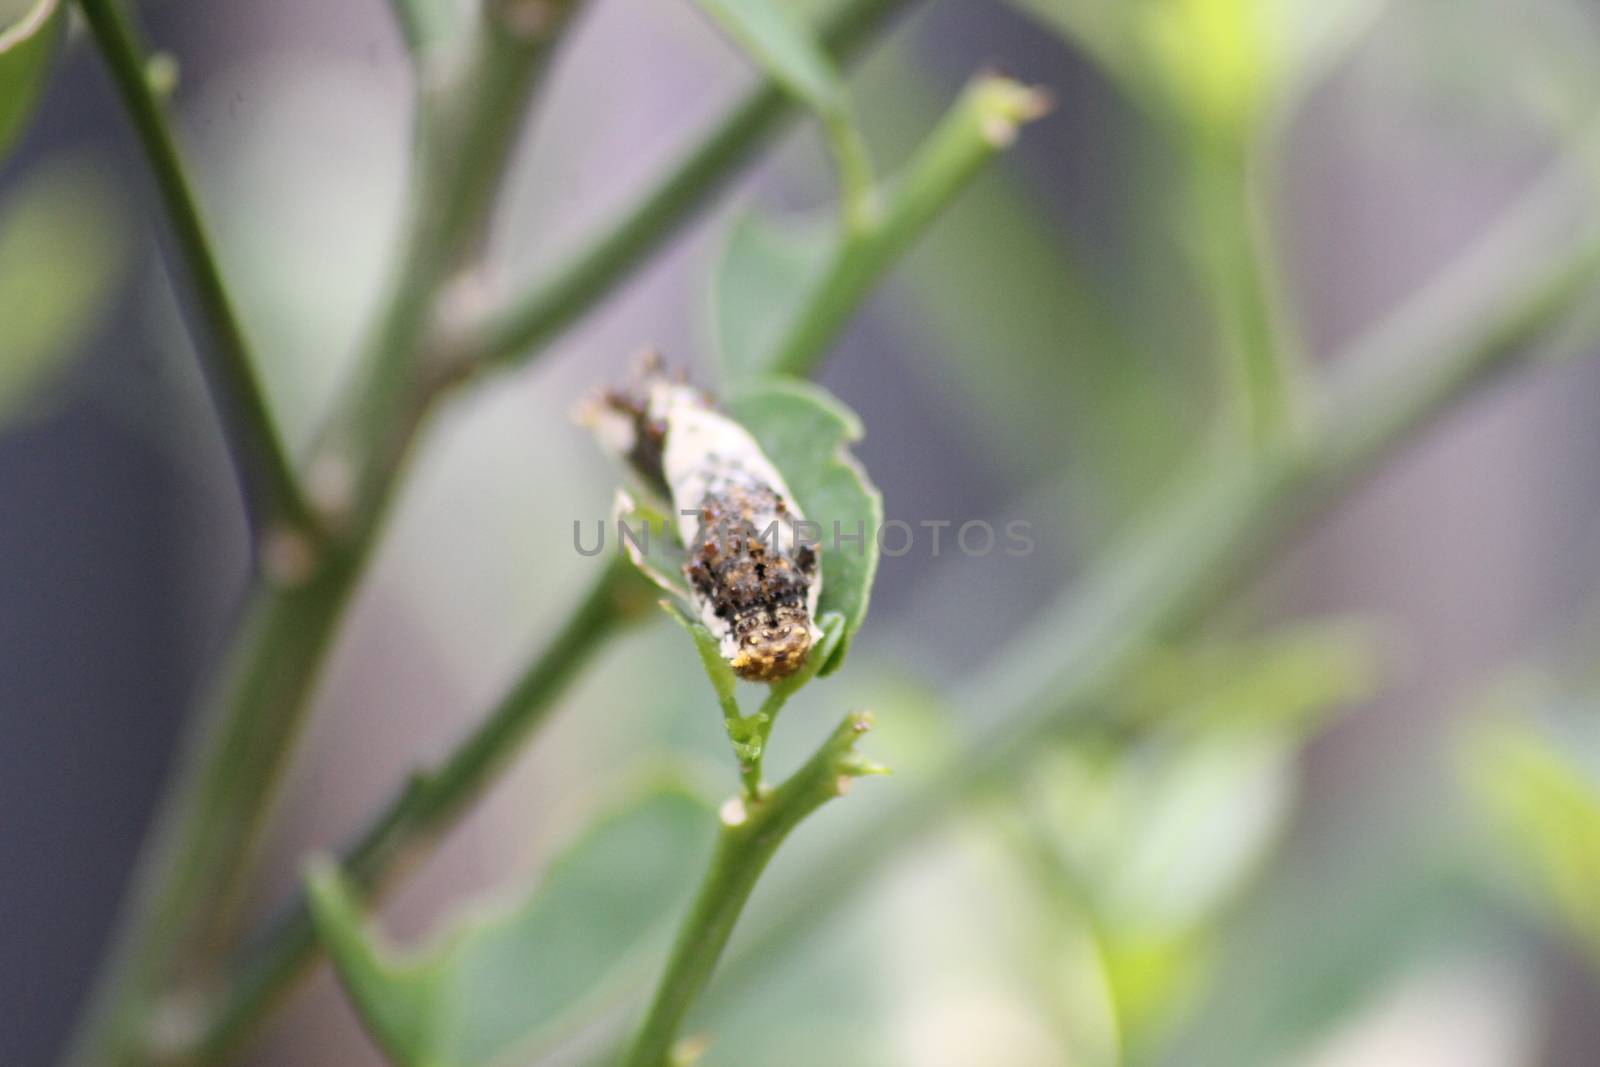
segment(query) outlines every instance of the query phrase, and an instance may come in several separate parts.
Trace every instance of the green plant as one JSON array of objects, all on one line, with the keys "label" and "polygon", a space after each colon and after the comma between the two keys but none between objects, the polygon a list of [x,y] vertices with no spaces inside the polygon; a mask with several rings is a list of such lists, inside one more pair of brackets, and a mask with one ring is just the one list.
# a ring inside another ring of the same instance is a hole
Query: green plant
[{"label": "green plant", "polygon": [[[753,713],[741,707],[733,675],[699,622],[674,610],[704,665],[739,766],[738,794],[718,808],[674,771],[570,841],[535,893],[505,913],[462,921],[430,951],[398,958],[369,927],[367,913],[406,861],[440,840],[553,711],[566,687],[613,634],[651,617],[657,593],[624,558],[614,559],[481,724],[435,768],[420,771],[338,859],[315,861],[306,892],[248,948],[240,948],[240,900],[322,667],[433,415],[455,393],[536,358],[700,209],[793,111],[813,113],[837,167],[840,206],[827,220],[737,219],[717,270],[716,353],[727,410],[760,442],[810,517],[874,527],[884,516],[877,492],[845,450],[863,431],[852,412],[801,379],[818,368],[872,289],[988,163],[1048,108],[1043,92],[993,74],[976,77],[893,177],[879,177],[839,62],[878,34],[904,0],[844,0],[813,25],[776,0],[702,0],[701,6],[762,70],[759,84],[574,255],[528,289],[486,309],[468,298],[517,137],[581,4],[576,0],[487,0],[469,16],[428,0],[394,0],[394,12],[416,67],[415,148],[402,247],[356,372],[303,463],[285,445],[165,110],[161,73],[118,0],[78,0],[150,165],[174,237],[172,269],[195,293],[193,325],[250,507],[260,563],[256,589],[209,711],[190,745],[121,945],[75,1053],[82,1064],[223,1063],[324,951],[384,1052],[406,1067],[475,1067],[545,1050],[579,1024],[647,988],[660,949],[667,957],[631,1042],[614,1050],[627,1067],[690,1063],[701,1048],[684,1030],[761,875],[795,826],[860,777],[884,770],[855,749],[871,718],[852,711],[791,776],[773,788],[762,777],[778,712],[798,689],[837,667],[864,621],[878,553],[823,555],[822,635],[804,671],[771,686]],[[1024,6],[1067,30],[1149,114],[1179,163],[1189,256],[1215,338],[1222,417],[1149,517],[943,702],[987,708],[983,733],[954,739],[827,851],[804,892],[763,911],[727,964],[729,991],[774,965],[881,865],[961,810],[985,811],[1038,879],[1065,937],[1094,945],[1109,1059],[1154,1048],[1203,957],[1214,915],[1273,838],[1276,823],[1243,829],[1234,863],[1194,908],[1158,923],[1116,914],[1118,843],[1153,832],[1164,792],[1227,779],[1273,781],[1330,709],[1364,689],[1366,659],[1340,638],[1240,652],[1190,642],[1200,621],[1300,524],[1476,388],[1569,340],[1559,332],[1600,282],[1600,229],[1566,225],[1573,198],[1585,192],[1582,145],[1473,251],[1321,369],[1303,358],[1279,296],[1262,185],[1277,113],[1360,20],[1351,5],[1308,43],[1290,1],[1151,0],[1125,5],[1030,0]],[[0,151],[34,98],[65,20],[57,4],[43,0],[0,37]],[[1095,835],[1056,794],[1075,784],[1115,821]],[[1129,749],[1154,750],[1147,779],[1120,763]],[[1206,725],[1164,732],[1185,711]],[[708,867],[692,900],[685,878]],[[672,916],[688,909],[668,949]]]}]

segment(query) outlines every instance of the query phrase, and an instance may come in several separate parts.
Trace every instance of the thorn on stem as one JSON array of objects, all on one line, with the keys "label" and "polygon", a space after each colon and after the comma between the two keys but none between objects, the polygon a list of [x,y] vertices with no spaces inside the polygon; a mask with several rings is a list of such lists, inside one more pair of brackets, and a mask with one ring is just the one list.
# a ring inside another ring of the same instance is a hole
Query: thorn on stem
[{"label": "thorn on stem", "polygon": [[338,527],[352,508],[355,490],[355,473],[352,465],[344,455],[326,451],[314,460],[307,474],[306,491],[311,504],[330,526]]},{"label": "thorn on stem", "polygon": [[145,64],[145,80],[152,94],[159,99],[165,101],[170,99],[178,87],[180,76],[180,68],[176,59],[171,53],[162,51],[150,55]]},{"label": "thorn on stem", "polygon": [[311,577],[316,567],[316,552],[310,538],[301,531],[281,524],[268,530],[264,536],[261,549],[261,564],[266,577],[275,584],[290,587],[301,585]]},{"label": "thorn on stem", "polygon": [[742,795],[735,795],[727,800],[719,810],[719,818],[723,825],[731,828],[743,825],[748,819],[748,811]]},{"label": "thorn on stem", "polygon": [[202,1014],[203,998],[192,989],[173,992],[161,998],[152,1008],[145,1026],[145,1038],[150,1054],[161,1062],[176,1061],[185,1051],[193,1049],[200,1033]]},{"label": "thorn on stem", "polygon": [[711,1044],[710,1035],[696,1034],[681,1039],[674,1047],[671,1054],[671,1067],[694,1067],[709,1049]]}]

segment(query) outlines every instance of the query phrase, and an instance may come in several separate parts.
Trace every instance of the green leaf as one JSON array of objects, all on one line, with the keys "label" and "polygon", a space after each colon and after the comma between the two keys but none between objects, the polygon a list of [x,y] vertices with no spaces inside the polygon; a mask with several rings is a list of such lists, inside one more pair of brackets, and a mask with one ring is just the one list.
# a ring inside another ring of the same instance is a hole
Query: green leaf
[{"label": "green leaf", "polygon": [[59,0],[38,0],[13,20],[8,18],[0,32],[0,159],[4,159],[20,135],[37,102],[66,23],[63,6]]},{"label": "green leaf", "polygon": [[842,77],[809,28],[793,16],[783,0],[698,0],[701,7],[764,71],[780,83],[790,93],[823,116],[833,115],[848,107],[848,96]]},{"label": "green leaf", "polygon": [[713,273],[710,304],[714,352],[724,388],[734,388],[765,373],[805,294],[813,288],[837,242],[836,229],[830,220],[806,219],[795,222],[777,222],[752,211],[739,214],[731,227]]},{"label": "green leaf", "polygon": [[536,891],[512,910],[498,914],[478,913],[459,920],[430,950],[399,954],[364,916],[358,895],[335,867],[325,862],[312,868],[307,877],[313,918],[341,981],[374,1038],[400,1067],[484,1067],[559,1036],[584,1010],[636,979],[659,951],[709,854],[717,823],[709,803],[681,786],[662,786],[601,820],[554,860]]},{"label": "green leaf", "polygon": [[38,168],[0,203],[0,426],[20,414],[53,379],[69,356],[75,353],[99,325],[126,261],[126,235],[115,207],[117,194],[100,169],[81,163],[54,163]]},{"label": "green leaf", "polygon": [[[865,618],[879,558],[877,535],[883,520],[882,497],[847,447],[864,436],[858,417],[824,390],[808,383],[779,379],[751,383],[729,395],[726,402],[730,413],[748,429],[783,475],[807,519],[821,526],[823,585],[817,613],[837,613],[844,621],[844,633],[829,661],[820,665],[819,674],[828,675],[841,665],[853,637]],[[839,544],[839,534],[851,539],[859,532],[862,544]]]}]

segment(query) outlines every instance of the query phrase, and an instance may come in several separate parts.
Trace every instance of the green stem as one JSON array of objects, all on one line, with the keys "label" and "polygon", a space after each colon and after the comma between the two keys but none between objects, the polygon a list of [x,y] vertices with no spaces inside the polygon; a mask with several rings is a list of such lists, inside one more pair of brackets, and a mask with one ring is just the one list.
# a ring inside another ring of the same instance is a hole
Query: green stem
[{"label": "green stem", "polygon": [[[485,323],[475,348],[478,367],[518,363],[567,328],[655,251],[745,163],[796,109],[793,99],[777,83],[768,77],[735,106],[639,200],[619,213],[605,231],[584,244],[579,252]],[[908,0],[856,0],[839,8],[819,31],[823,42],[837,59],[851,56],[908,4]]]},{"label": "green stem", "polygon": [[[397,871],[419,861],[457,821],[553,711],[558,698],[598,650],[625,624],[646,614],[655,594],[625,559],[614,560],[563,625],[486,718],[436,770],[417,774],[344,853],[339,866],[354,887],[367,900],[375,899]],[[200,1062],[222,1062],[315,959],[318,946],[303,896],[266,932],[259,949],[220,992],[200,1028],[192,1051]]]},{"label": "green stem", "polygon": [[[491,3],[462,79],[425,103],[419,134],[420,173],[413,192],[412,224],[403,267],[367,354],[359,387],[325,436],[318,467],[352,471],[355,491],[319,501],[330,525],[321,558],[302,553],[269,569],[277,582],[260,594],[226,672],[214,719],[206,721],[184,751],[173,791],[163,808],[154,851],[143,864],[118,951],[73,1053],[79,1063],[143,1065],[196,1041],[204,1012],[201,992],[233,940],[237,906],[260,836],[337,628],[376,542],[405,457],[428,410],[430,358],[436,355],[435,317],[447,287],[480,246],[527,99],[567,9],[532,33],[515,19],[524,0]],[[85,9],[108,19],[108,29],[127,28],[104,2],[86,0]]]},{"label": "green stem", "polygon": [[175,250],[192,285],[195,309],[205,325],[210,345],[195,337],[196,350],[207,354],[221,418],[241,480],[251,487],[258,528],[312,539],[317,526],[273,420],[241,322],[230,295],[162,104],[148,81],[146,56],[134,27],[117,0],[80,0],[80,5],[136,131],[170,221]]},{"label": "green stem", "polygon": [[[102,980],[72,1061],[108,1065],[132,1065],[163,1061],[169,1044],[184,1044],[207,979],[232,939],[244,886],[242,863],[256,849],[269,799],[281,775],[303,717],[300,713],[351,587],[357,560],[341,554],[325,562],[314,580],[300,587],[271,589],[257,602],[243,626],[218,704],[225,714],[200,722],[179,757],[180,771],[158,816],[158,831],[141,863],[135,891],[121,925],[124,932]],[[151,1023],[159,1017],[168,1023],[157,1030]]]},{"label": "green stem", "polygon": [[490,0],[458,78],[421,97],[417,125],[419,165],[410,196],[405,246],[383,315],[321,441],[313,468],[337,472],[334,483],[349,483],[325,505],[346,526],[369,525],[382,515],[412,445],[442,386],[455,378],[465,357],[461,305],[471,300],[472,270],[482,250],[505,171],[519,137],[533,92],[578,4],[576,0]]},{"label": "green stem", "polygon": [[877,213],[876,187],[870,153],[862,137],[859,125],[847,102],[845,107],[836,113],[822,116],[824,130],[836,163],[839,178],[843,231],[848,234],[865,232],[873,225]]},{"label": "green stem", "polygon": [[673,1048],[685,1016],[707,984],[758,879],[783,841],[801,821],[828,801],[846,791],[852,778],[881,771],[854,752],[855,741],[871,727],[870,715],[858,712],[848,716],[807,763],[782,785],[755,802],[743,797],[725,808],[722,828],[705,878],[680,931],[643,1022],[621,1067],[673,1067]]},{"label": "green stem", "polygon": [[422,64],[454,38],[459,28],[454,5],[433,0],[390,0],[390,5],[408,50],[416,62]]},{"label": "green stem", "polygon": [[824,356],[885,271],[929,225],[989,159],[1012,142],[1020,125],[1042,114],[1048,103],[1044,95],[1003,78],[983,75],[972,83],[882,199],[877,212],[858,229],[847,228],[828,266],[801,306],[768,364],[777,372],[799,376],[808,373]]},{"label": "green stem", "polygon": [[1269,234],[1264,222],[1250,165],[1250,153],[1242,148],[1194,148],[1190,164],[1192,215],[1199,222],[1197,260],[1210,290],[1218,336],[1245,438],[1257,452],[1274,446],[1294,432],[1301,412],[1304,371],[1299,354],[1283,336],[1281,311],[1270,281],[1273,274],[1267,261]]},{"label": "green stem", "polygon": [[741,762],[741,772],[747,797],[755,798],[761,795],[762,768],[772,732],[781,711],[791,697],[815,678],[823,665],[831,660],[844,634],[844,620],[836,614],[828,614],[821,620],[822,634],[800,671],[771,685],[757,713],[747,721],[753,733],[753,756]]}]

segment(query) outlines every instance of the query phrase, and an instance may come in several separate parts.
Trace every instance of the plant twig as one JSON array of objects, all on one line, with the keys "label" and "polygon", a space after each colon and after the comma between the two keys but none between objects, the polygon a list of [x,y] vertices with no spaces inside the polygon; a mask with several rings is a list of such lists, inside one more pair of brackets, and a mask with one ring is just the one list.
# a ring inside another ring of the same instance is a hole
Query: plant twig
[{"label": "plant twig", "polygon": [[419,163],[409,199],[405,244],[380,320],[320,442],[312,470],[327,472],[331,487],[322,505],[352,542],[370,536],[385,511],[404,464],[442,384],[455,379],[461,356],[463,306],[472,304],[473,270],[487,234],[500,187],[534,91],[561,35],[579,5],[578,0],[489,0],[457,77],[420,94],[417,133]]},{"label": "plant twig", "polygon": [[[793,100],[773,79],[766,78],[730,111],[630,207],[620,212],[611,224],[553,272],[488,319],[472,347],[476,369],[516,363],[566,329],[665,242],[683,221],[709,200],[796,110]],[[855,0],[838,7],[818,33],[834,57],[850,57],[907,5],[909,0]]]},{"label": "plant twig", "polygon": [[160,1046],[186,1041],[197,994],[229,941],[243,890],[242,867],[259,839],[266,803],[281,775],[320,656],[313,651],[328,644],[351,588],[354,561],[342,557],[324,566],[312,582],[293,588],[270,588],[246,616],[217,701],[218,717],[197,722],[178,757],[180,770],[157,816],[157,830],[140,862],[134,894],[121,921],[119,940],[103,975],[69,1062],[120,1067],[153,1063]]},{"label": "plant twig", "polygon": [[673,1067],[672,1051],[685,1015],[704,989],[760,875],[789,833],[804,819],[828,801],[846,792],[853,777],[885,772],[856,753],[853,745],[871,727],[871,715],[860,711],[847,716],[813,756],[793,776],[764,797],[754,800],[741,796],[724,807],[719,837],[704,881],[678,935],[642,1025],[622,1063],[623,1067]]},{"label": "plant twig", "polygon": [[1269,238],[1251,169],[1252,157],[1246,146],[1192,148],[1190,167],[1191,217],[1197,221],[1195,257],[1208,286],[1232,396],[1244,438],[1255,451],[1266,450],[1296,431],[1304,408],[1305,369],[1298,351],[1283,334],[1282,311],[1271,284]]},{"label": "plant twig", "polygon": [[433,52],[452,39],[457,29],[456,5],[438,0],[390,0],[390,6],[409,52],[419,66],[425,65]]},{"label": "plant twig", "polygon": [[[618,628],[647,614],[656,592],[620,556],[606,569],[550,642],[537,654],[486,719],[435,770],[418,773],[344,853],[339,864],[353,888],[370,901],[400,869],[417,860],[455,822],[554,709],[558,697]],[[220,992],[191,1052],[202,1062],[221,1062],[248,1034],[252,1026],[310,965],[318,946],[303,896],[269,927],[261,946]]]},{"label": "plant twig", "polygon": [[[481,242],[529,93],[571,5],[552,8],[535,0],[497,0],[489,5],[462,73],[424,101],[419,127],[419,164],[403,266],[367,351],[356,395],[344,403],[312,469],[335,469],[334,484],[352,481],[348,490],[319,492],[318,511],[327,535],[318,553],[268,553],[270,584],[252,607],[225,676],[214,720],[203,722],[183,751],[178,778],[163,808],[154,850],[144,862],[121,940],[74,1053],[78,1062],[141,1065],[194,1042],[208,979],[233,941],[239,901],[255,848],[337,627],[374,544],[409,444],[426,413],[428,359],[436,352],[435,311]],[[106,0],[86,0],[85,10],[105,17],[112,40],[126,41],[126,25]],[[530,1],[547,21],[520,21]],[[152,148],[180,180],[176,157]]]},{"label": "plant twig", "polygon": [[192,286],[195,309],[209,337],[194,337],[195,347],[208,367],[232,457],[252,505],[254,525],[269,534],[312,539],[317,527],[277,428],[256,371],[257,365],[220,267],[161,101],[150,83],[147,58],[134,27],[118,0],[80,0],[80,5],[133,124],[169,218],[175,252]]},{"label": "plant twig", "polygon": [[1049,107],[1046,95],[998,76],[984,75],[973,82],[908,165],[903,175],[885,195],[877,214],[846,230],[826,269],[799,308],[769,363],[778,373],[804,375],[820,360],[889,266],[932,221],[990,158],[1012,142],[1020,125],[1041,115]]}]

